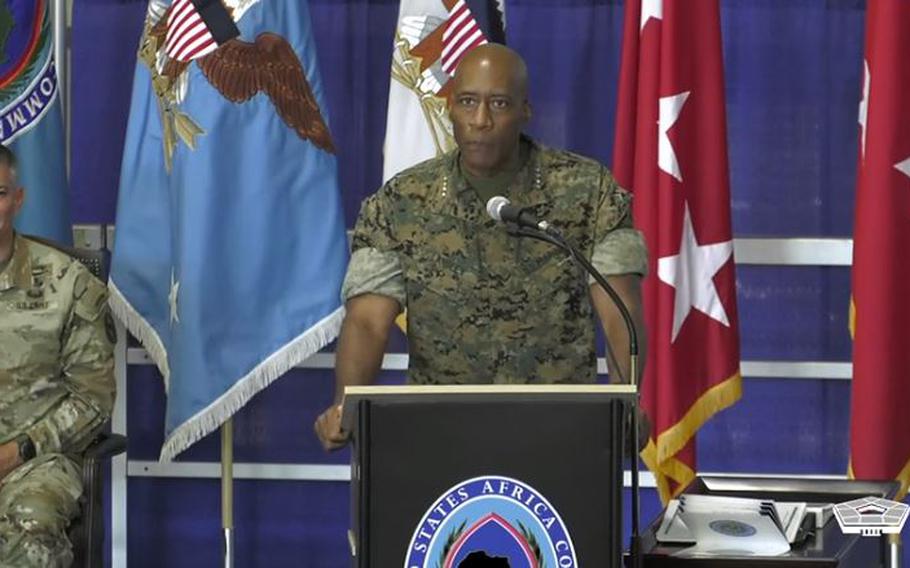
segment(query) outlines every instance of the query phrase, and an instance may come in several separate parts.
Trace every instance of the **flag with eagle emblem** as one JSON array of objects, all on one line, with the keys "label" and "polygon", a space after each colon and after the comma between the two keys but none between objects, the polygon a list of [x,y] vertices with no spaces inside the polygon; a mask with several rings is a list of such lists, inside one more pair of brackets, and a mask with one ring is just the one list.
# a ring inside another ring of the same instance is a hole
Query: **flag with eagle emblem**
[{"label": "flag with eagle emblem", "polygon": [[342,318],[339,290],[348,259],[332,138],[329,129],[307,3],[296,0],[151,0],[139,49],[121,176],[116,239],[109,286],[114,310],[148,351],[163,376],[168,397],[162,460],[169,460],[219,426],[260,390],[336,337]]}]

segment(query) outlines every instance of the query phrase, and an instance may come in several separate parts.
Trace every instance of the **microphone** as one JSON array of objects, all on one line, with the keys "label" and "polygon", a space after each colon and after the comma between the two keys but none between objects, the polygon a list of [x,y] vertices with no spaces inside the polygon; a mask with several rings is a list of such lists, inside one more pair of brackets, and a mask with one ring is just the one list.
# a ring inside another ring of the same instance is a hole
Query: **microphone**
[{"label": "microphone", "polygon": [[550,224],[546,221],[538,221],[535,215],[529,209],[517,207],[511,204],[510,200],[502,196],[494,196],[487,201],[486,209],[490,217],[499,222],[511,223],[521,227],[536,229],[547,232],[551,229]]},{"label": "microphone", "polygon": [[[621,298],[604,277],[579,250],[562,237],[547,221],[539,221],[529,209],[513,206],[508,199],[502,196],[493,196],[486,204],[487,212],[494,220],[511,224],[509,234],[520,237],[524,236],[547,242],[560,248],[570,254],[594,279],[610,298],[618,310],[625,325],[629,340],[629,352],[630,382],[635,388],[635,402],[632,408],[631,417],[632,442],[633,446],[637,443],[639,432],[638,410],[639,398],[638,370],[639,348],[638,335],[628,309]],[[630,540],[630,549],[633,566],[641,566],[640,508],[639,469],[639,460],[633,455],[631,460],[632,464],[632,534]]]}]

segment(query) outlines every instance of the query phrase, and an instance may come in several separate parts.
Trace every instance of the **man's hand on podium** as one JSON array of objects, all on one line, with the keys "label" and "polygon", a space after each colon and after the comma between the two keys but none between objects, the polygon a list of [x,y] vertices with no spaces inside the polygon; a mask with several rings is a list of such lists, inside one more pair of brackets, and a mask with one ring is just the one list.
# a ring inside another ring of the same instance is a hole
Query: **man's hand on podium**
[{"label": "man's hand on podium", "polygon": [[351,434],[341,429],[342,405],[332,405],[319,416],[314,425],[314,429],[319,439],[326,451],[332,451],[337,450],[345,446],[348,442]]}]

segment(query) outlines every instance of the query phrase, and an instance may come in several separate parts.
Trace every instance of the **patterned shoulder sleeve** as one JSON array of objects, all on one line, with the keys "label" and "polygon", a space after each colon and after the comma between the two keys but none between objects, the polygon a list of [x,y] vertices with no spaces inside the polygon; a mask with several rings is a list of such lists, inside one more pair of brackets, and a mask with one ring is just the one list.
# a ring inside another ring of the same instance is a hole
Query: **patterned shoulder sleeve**
[{"label": "patterned shoulder sleeve", "polygon": [[369,293],[387,296],[397,300],[402,309],[406,304],[406,295],[404,279],[400,262],[396,253],[384,252],[372,247],[362,247],[352,253],[342,288],[342,300],[346,301],[356,296]]},{"label": "patterned shoulder sleeve", "polygon": [[605,275],[633,274],[646,275],[648,270],[647,251],[642,233],[634,228],[632,213],[632,195],[618,185],[609,171],[604,168],[599,187],[598,203],[595,226],[595,240],[591,261],[598,270]]},{"label": "patterned shoulder sleeve", "polygon": [[394,177],[373,195],[364,200],[352,237],[352,252],[342,289],[343,302],[358,295],[369,293],[379,294],[391,297],[398,301],[401,306],[405,306],[405,286],[398,254],[399,248],[391,213],[394,209],[396,179]]},{"label": "patterned shoulder sleeve", "polygon": [[386,252],[391,252],[397,249],[397,240],[394,233],[394,221],[392,217],[396,195],[395,190],[395,179],[388,182],[375,193],[364,200],[355,226],[352,238],[352,252],[362,248],[373,248]]}]

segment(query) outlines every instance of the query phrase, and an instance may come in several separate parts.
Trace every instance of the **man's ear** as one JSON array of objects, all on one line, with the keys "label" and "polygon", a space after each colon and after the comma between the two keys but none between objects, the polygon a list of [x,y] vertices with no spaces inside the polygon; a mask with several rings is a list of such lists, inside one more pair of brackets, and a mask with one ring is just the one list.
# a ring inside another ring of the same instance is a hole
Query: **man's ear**
[{"label": "man's ear", "polygon": [[526,123],[530,121],[532,117],[532,108],[530,103],[526,100],[523,104],[523,118]]}]

